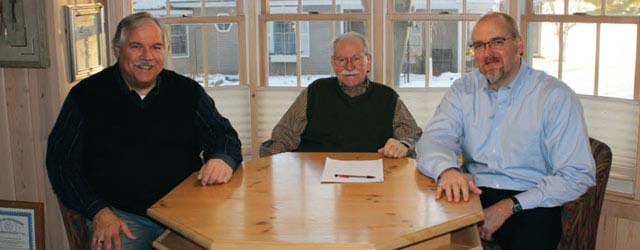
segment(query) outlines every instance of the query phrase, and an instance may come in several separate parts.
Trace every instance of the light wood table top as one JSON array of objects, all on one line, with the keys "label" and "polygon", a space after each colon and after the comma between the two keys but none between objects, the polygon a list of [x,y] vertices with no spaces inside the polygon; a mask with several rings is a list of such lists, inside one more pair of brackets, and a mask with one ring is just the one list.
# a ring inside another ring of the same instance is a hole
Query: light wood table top
[{"label": "light wood table top", "polygon": [[381,158],[381,154],[371,153],[285,153],[249,161],[236,171],[229,184],[200,187],[194,173],[149,209],[149,216],[206,249],[343,249],[397,249],[467,227],[472,229],[471,234],[476,233],[474,224],[483,220],[482,209],[477,195],[472,195],[469,202],[450,203],[443,199],[436,201],[434,197],[436,185],[432,179],[424,176],[417,170],[414,159],[396,159],[384,158],[384,183],[320,183],[325,157],[343,160],[368,160]]}]

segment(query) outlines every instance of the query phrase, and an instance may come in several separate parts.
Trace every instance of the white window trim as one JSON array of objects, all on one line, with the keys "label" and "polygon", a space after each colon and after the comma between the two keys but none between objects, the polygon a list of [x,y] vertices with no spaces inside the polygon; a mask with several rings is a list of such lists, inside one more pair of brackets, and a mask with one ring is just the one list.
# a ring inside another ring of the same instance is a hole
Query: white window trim
[{"label": "white window trim", "polygon": [[[215,26],[216,30],[221,33],[226,33],[230,31],[233,25],[233,23],[216,23]],[[229,14],[227,13],[218,13],[217,16],[229,16]],[[220,27],[222,26],[219,25],[227,25],[229,26],[225,29]]]}]

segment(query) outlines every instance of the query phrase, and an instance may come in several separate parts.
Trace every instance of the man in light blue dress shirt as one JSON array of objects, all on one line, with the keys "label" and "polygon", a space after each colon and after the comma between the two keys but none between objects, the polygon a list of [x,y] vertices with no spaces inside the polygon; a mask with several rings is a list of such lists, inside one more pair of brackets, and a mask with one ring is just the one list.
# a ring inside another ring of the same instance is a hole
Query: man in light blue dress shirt
[{"label": "man in light blue dress shirt", "polygon": [[[417,160],[420,172],[439,181],[436,198],[444,197],[451,202],[467,201],[470,193],[479,194],[484,210],[485,220],[480,229],[480,236],[485,240],[496,240],[503,249],[555,249],[562,234],[560,221],[561,205],[577,198],[595,183],[595,169],[580,101],[576,95],[567,85],[555,78],[528,66],[522,58],[523,50],[523,39],[519,34],[515,20],[505,13],[493,12],[485,15],[478,21],[472,33],[472,46],[479,69],[464,75],[451,86],[426,128],[417,146]],[[463,173],[457,156],[461,153],[468,173]]]}]

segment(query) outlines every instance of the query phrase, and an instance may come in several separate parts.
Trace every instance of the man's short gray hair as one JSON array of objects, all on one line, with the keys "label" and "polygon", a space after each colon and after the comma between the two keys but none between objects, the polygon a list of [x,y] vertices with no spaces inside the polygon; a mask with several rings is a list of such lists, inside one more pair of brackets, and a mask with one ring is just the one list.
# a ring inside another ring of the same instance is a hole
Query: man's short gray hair
[{"label": "man's short gray hair", "polygon": [[162,33],[163,41],[166,45],[165,29],[159,20],[149,13],[147,12],[139,12],[130,15],[122,19],[119,23],[116,30],[115,35],[112,41],[112,45],[113,49],[121,47],[124,40],[126,40],[125,33],[126,35],[125,29],[126,30],[140,26],[143,23],[149,21],[153,21],[160,29]]},{"label": "man's short gray hair", "polygon": [[343,40],[350,39],[356,39],[360,41],[363,46],[363,52],[368,55],[369,53],[369,47],[367,42],[365,38],[362,34],[355,32],[348,32],[342,34],[333,40],[331,48],[331,54],[335,56],[335,48],[337,44]]},{"label": "man's short gray hair", "polygon": [[512,36],[515,38],[520,36],[516,20],[511,16],[508,14],[501,12],[493,12],[493,11],[485,14],[476,22],[479,23],[488,19],[494,18],[498,18],[503,20],[507,25],[506,29],[510,34]]}]

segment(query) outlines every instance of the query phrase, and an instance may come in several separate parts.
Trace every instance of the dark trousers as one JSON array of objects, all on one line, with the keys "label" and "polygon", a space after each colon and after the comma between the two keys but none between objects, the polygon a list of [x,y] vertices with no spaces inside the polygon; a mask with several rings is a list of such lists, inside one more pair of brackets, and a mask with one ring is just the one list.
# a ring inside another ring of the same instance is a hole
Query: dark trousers
[{"label": "dark trousers", "polygon": [[[561,214],[561,207],[554,207],[550,208],[537,208],[524,210],[508,218],[505,222],[493,235],[494,240],[496,240],[503,250],[524,250],[528,249],[537,250],[555,250],[562,235]],[[482,207],[486,208],[503,199],[512,197],[522,191],[503,190],[481,187],[482,193],[480,196]]]}]

